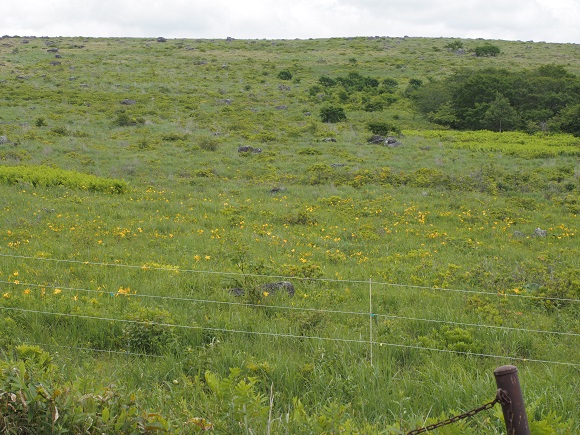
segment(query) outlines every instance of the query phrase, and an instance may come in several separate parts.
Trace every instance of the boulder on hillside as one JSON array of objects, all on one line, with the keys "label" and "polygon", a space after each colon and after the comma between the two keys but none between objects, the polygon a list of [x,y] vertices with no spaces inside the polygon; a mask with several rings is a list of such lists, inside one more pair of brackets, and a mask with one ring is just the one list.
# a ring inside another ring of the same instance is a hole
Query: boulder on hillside
[{"label": "boulder on hillside", "polygon": [[384,142],[384,145],[388,147],[397,147],[402,145],[401,141],[400,143],[396,138],[389,136],[391,137],[387,137]]},{"label": "boulder on hillside", "polygon": [[238,153],[261,153],[263,149],[259,148],[254,148],[250,146],[241,146],[239,147],[238,148]]},{"label": "boulder on hillside", "polygon": [[291,297],[293,297],[295,293],[295,289],[292,283],[285,281],[280,281],[278,282],[267,283],[260,286],[260,290],[266,292],[270,295],[273,295],[280,291],[284,291]]},{"label": "boulder on hillside", "polygon": [[374,135],[370,138],[369,138],[367,142],[371,144],[379,144],[384,143],[384,142],[386,138],[382,136],[378,135]]},{"label": "boulder on hillside", "polygon": [[547,231],[545,230],[539,229],[541,228],[536,228],[533,235],[536,237],[546,237],[547,235]]}]

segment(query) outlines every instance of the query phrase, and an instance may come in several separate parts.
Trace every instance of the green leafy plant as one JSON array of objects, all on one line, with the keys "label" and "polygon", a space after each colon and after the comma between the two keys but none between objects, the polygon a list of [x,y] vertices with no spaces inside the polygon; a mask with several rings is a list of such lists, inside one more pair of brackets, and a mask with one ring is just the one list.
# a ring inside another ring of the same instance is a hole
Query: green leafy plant
[{"label": "green leafy plant", "polygon": [[346,115],[343,107],[337,106],[332,106],[328,105],[330,106],[325,106],[320,109],[320,117],[322,122],[331,123],[337,123],[346,120]]},{"label": "green leafy plant", "polygon": [[279,72],[277,77],[282,80],[286,80],[284,81],[291,80],[293,76],[293,75],[290,70],[283,70]]},{"label": "green leafy plant", "polygon": [[498,56],[501,52],[500,48],[498,46],[491,44],[487,43],[480,46],[478,46],[474,49],[476,56],[481,57],[494,57]]}]

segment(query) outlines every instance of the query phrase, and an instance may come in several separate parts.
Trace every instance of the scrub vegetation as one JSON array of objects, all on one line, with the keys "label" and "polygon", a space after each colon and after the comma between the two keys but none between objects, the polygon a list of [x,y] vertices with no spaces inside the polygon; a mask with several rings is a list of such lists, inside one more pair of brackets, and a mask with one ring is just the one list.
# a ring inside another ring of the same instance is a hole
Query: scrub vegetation
[{"label": "scrub vegetation", "polygon": [[[0,52],[0,433],[291,433],[400,434],[479,406],[495,398],[494,369],[507,363],[517,366],[533,434],[567,434],[579,432],[580,230],[579,46],[571,44],[388,37],[306,40],[214,40],[3,37]],[[500,406],[438,431],[447,434],[500,434],[506,431]]]}]

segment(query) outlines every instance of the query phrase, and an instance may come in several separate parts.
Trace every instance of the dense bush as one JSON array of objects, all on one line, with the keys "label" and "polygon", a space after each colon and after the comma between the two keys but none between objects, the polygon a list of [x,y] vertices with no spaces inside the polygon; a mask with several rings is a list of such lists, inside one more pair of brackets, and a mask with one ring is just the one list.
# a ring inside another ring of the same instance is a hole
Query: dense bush
[{"label": "dense bush", "polygon": [[560,114],[559,123],[560,128],[562,131],[570,133],[577,137],[580,137],[580,104],[576,104],[565,108]]},{"label": "dense bush", "polygon": [[394,134],[400,134],[401,132],[400,128],[397,126],[388,122],[382,121],[374,121],[372,122],[368,122],[367,125],[369,129],[374,135],[387,136]]},{"label": "dense bush", "polygon": [[322,122],[331,123],[335,123],[347,120],[346,119],[346,115],[343,108],[339,106],[332,106],[328,105],[321,108],[320,111],[320,117]]},{"label": "dense bush", "polygon": [[35,187],[40,186],[48,187],[55,186],[60,186],[85,190],[109,193],[123,193],[127,191],[127,186],[125,182],[121,180],[104,178],[78,172],[40,166],[31,166],[22,165],[18,166],[0,166],[0,183],[11,184],[24,183],[28,183]]},{"label": "dense bush", "polygon": [[475,52],[476,56],[481,57],[493,57],[498,56],[501,52],[500,48],[492,44],[487,43],[487,44],[482,45],[475,48]]},{"label": "dense bush", "polygon": [[284,80],[291,80],[293,76],[293,74],[288,70],[283,70],[279,72],[278,77],[279,79]]},{"label": "dense bush", "polygon": [[526,70],[517,72],[494,68],[484,69],[476,72],[463,70],[442,81],[433,81],[425,84],[418,82],[410,83],[407,92],[417,107],[431,121],[454,128],[465,129],[488,129],[496,131],[513,130],[524,130],[531,124],[542,125],[547,124],[555,128],[559,126],[565,131],[573,132],[575,128],[575,106],[580,104],[580,79],[569,73],[561,66],[549,65],[532,70]]}]

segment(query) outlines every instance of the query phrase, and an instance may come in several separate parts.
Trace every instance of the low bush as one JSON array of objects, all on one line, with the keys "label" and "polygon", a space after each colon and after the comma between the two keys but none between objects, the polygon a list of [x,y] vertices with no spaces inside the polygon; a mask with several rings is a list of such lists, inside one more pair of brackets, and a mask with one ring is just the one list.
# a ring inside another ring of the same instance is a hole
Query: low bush
[{"label": "low bush", "polygon": [[43,166],[36,166],[21,165],[17,166],[0,166],[0,183],[7,184],[29,183],[36,187],[48,187],[59,186],[91,191],[120,194],[126,192],[128,188],[127,184],[122,180],[99,177],[93,175]]}]

